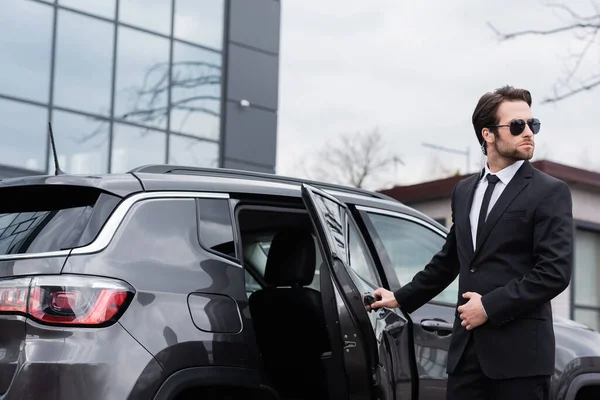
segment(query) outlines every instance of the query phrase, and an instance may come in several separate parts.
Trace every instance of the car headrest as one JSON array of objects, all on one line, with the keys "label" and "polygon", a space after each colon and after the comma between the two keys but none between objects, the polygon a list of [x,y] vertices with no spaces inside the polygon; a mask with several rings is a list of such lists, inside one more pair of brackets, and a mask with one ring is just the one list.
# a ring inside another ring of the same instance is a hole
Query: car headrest
[{"label": "car headrest", "polygon": [[316,254],[315,243],[310,233],[304,229],[294,228],[288,228],[277,233],[271,243],[265,269],[265,280],[267,284],[277,286],[305,286],[310,285],[314,277],[315,270]]}]

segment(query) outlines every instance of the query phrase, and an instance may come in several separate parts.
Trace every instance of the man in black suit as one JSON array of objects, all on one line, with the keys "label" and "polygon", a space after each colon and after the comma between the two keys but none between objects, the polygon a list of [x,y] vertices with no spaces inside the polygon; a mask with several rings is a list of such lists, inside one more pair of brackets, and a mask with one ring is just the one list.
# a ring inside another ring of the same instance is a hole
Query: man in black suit
[{"label": "man in black suit", "polygon": [[448,378],[447,399],[549,399],[550,376],[554,373],[555,345],[552,317],[551,300],[567,287],[571,277],[573,250],[572,199],[567,184],[536,169],[529,162],[534,152],[534,135],[540,131],[540,121],[532,117],[530,93],[526,90],[504,87],[481,97],[472,116],[474,129],[487,161],[483,171],[459,182],[452,193],[452,226],[443,247],[413,280],[394,293],[379,287],[374,293],[380,300],[372,304],[371,308],[396,307],[411,313],[436,296],[459,275],[459,296],[447,366]]}]

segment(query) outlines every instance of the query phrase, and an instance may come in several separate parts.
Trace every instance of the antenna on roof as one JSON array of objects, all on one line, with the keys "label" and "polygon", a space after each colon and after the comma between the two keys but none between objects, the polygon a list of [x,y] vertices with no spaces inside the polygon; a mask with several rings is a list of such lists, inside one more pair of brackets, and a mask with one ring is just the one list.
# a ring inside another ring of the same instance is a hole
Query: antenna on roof
[{"label": "antenna on roof", "polygon": [[61,169],[60,170],[57,154],[56,149],[53,132],[52,129],[51,122],[48,122],[49,132],[51,143],[53,153],[55,168],[55,175],[65,174],[64,173]]}]

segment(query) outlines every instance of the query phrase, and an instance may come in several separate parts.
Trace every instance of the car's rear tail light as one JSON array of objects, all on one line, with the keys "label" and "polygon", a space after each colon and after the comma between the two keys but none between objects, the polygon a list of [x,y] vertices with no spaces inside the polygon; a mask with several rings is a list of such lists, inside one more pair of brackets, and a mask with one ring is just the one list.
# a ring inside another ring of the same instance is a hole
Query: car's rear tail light
[{"label": "car's rear tail light", "polygon": [[29,288],[31,278],[26,278],[24,279],[4,280],[0,282],[0,312],[7,312],[26,313]]},{"label": "car's rear tail light", "polygon": [[4,280],[0,282],[0,312],[9,312],[26,314],[33,319],[43,323],[63,325],[92,326],[103,326],[113,323],[124,311],[132,299],[135,292],[133,288],[124,282],[105,278],[85,276],[58,275],[54,276],[40,276],[28,279],[10,280]]}]

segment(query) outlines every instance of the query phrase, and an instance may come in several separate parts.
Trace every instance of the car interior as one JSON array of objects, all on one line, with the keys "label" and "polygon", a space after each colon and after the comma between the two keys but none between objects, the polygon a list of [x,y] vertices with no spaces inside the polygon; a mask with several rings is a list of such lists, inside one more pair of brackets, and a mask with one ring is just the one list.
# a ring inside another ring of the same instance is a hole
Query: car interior
[{"label": "car interior", "polygon": [[327,398],[327,378],[323,355],[330,351],[329,335],[326,327],[317,271],[322,263],[322,258],[310,218],[306,210],[257,207],[243,207],[237,210],[237,217],[243,251],[243,259],[247,277],[247,290],[249,294],[249,307],[267,379],[283,399]]}]

